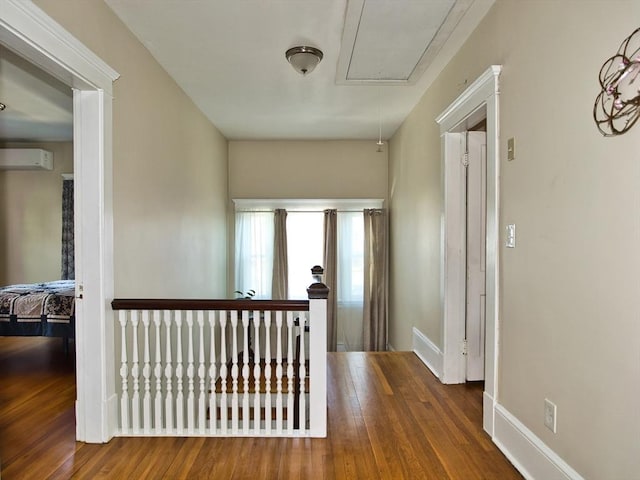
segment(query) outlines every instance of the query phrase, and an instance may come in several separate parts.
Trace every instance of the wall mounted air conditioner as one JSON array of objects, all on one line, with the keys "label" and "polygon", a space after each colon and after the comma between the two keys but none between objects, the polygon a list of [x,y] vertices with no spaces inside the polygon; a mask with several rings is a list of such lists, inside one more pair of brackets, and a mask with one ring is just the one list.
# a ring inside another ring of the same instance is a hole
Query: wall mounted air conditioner
[{"label": "wall mounted air conditioner", "polygon": [[0,149],[0,170],[53,170],[53,153],[42,149],[30,148],[26,149],[8,148],[6,149]]}]

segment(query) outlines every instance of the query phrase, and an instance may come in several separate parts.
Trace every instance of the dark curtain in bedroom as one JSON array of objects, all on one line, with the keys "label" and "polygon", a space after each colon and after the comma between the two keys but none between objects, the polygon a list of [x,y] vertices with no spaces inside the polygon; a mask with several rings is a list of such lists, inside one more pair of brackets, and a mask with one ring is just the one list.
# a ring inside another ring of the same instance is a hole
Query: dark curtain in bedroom
[{"label": "dark curtain in bedroom", "polygon": [[70,280],[75,278],[74,251],[74,184],[73,180],[63,180],[62,209],[62,225],[61,280]]}]

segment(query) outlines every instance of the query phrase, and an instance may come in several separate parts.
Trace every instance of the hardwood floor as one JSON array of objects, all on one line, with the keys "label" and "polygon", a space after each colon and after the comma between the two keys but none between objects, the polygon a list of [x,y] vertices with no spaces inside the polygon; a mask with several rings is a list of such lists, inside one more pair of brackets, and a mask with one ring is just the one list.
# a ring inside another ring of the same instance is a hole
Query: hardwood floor
[{"label": "hardwood floor", "polygon": [[2,480],[23,479],[263,479],[515,479],[522,478],[481,429],[481,384],[442,386],[413,353],[333,353],[328,356],[329,389],[328,439],[200,438],[116,438],[104,446],[75,442],[74,409],[75,388],[72,356],[65,359],[60,339],[0,337],[0,452]]}]

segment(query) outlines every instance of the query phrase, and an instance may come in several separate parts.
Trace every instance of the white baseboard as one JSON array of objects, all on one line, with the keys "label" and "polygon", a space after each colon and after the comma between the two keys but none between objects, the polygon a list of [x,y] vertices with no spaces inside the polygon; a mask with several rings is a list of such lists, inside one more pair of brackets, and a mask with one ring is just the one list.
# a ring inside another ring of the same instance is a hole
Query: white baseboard
[{"label": "white baseboard", "polygon": [[502,406],[498,404],[495,407],[495,419],[493,440],[505,455],[527,480],[584,480],[582,476],[571,467],[514,416]]},{"label": "white baseboard", "polygon": [[107,442],[116,435],[118,428],[119,420],[119,410],[118,395],[114,393],[107,399],[106,406],[108,414],[107,415],[108,420],[107,433],[106,431],[107,437],[103,441]]},{"label": "white baseboard", "polygon": [[483,393],[483,428],[492,438],[494,434],[495,418],[495,399],[485,391]]},{"label": "white baseboard", "polygon": [[413,351],[421,360],[438,378],[442,378],[443,362],[443,354],[439,348],[421,332],[417,328],[413,327]]}]

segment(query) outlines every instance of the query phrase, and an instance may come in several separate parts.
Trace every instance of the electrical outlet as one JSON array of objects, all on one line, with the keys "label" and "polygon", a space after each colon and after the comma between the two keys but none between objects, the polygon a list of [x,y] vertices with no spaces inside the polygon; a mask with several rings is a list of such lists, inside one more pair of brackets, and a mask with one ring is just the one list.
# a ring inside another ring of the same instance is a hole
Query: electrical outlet
[{"label": "electrical outlet", "polygon": [[506,237],[505,246],[508,248],[515,248],[516,244],[516,228],[515,224],[510,224],[506,226]]},{"label": "electrical outlet", "polygon": [[557,408],[555,404],[549,400],[545,398],[544,407],[544,423],[546,427],[550,429],[554,433],[556,433],[556,420]]}]

